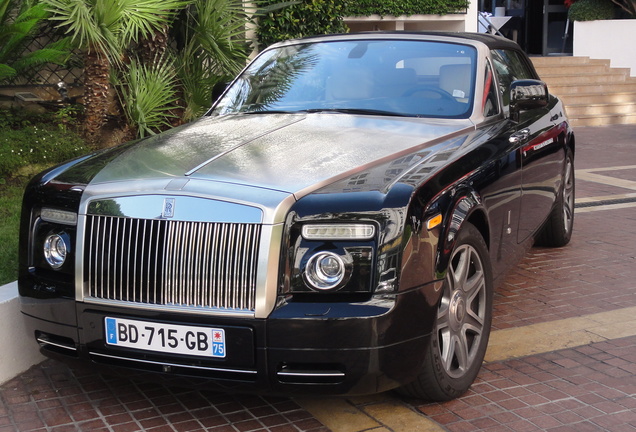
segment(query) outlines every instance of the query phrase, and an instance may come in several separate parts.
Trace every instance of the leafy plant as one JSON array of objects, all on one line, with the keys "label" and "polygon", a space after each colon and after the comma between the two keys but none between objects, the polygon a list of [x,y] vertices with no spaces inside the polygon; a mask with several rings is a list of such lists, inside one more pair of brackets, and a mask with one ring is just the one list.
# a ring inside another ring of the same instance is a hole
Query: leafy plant
[{"label": "leafy plant", "polygon": [[609,0],[576,0],[568,10],[569,18],[573,21],[588,21],[608,19],[613,18],[615,12],[613,3]]},{"label": "leafy plant", "polygon": [[207,68],[203,62],[197,61],[195,57],[184,55],[185,51],[177,56],[176,61],[179,80],[181,87],[181,96],[183,105],[181,115],[181,120],[185,122],[191,121],[203,115],[212,104],[212,97],[214,86],[218,83],[224,80],[225,75],[222,76],[214,74]]},{"label": "leafy plant", "polygon": [[48,17],[44,4],[39,3],[32,5],[28,1],[14,0],[0,0],[0,83],[7,83],[17,77],[27,74],[48,63],[64,64],[70,56],[69,40],[65,38],[51,43],[46,47],[29,52],[25,54],[25,48],[41,27],[41,23]]},{"label": "leafy plant", "polygon": [[249,21],[248,13],[253,11],[240,0],[195,0],[183,10],[174,24],[173,35],[177,43],[177,70],[182,88],[182,97],[184,101],[185,109],[182,115],[184,121],[189,121],[201,115],[210,107],[213,87],[220,81],[228,80],[245,66],[250,52],[250,43],[246,37],[246,25]]},{"label": "leafy plant", "polygon": [[120,102],[129,123],[136,128],[137,136],[141,138],[145,136],[154,134],[171,126],[169,119],[176,116],[170,112],[177,108],[176,83],[176,74],[173,62],[164,58],[160,58],[150,65],[141,64],[138,60],[134,59],[124,69],[118,82]]},{"label": "leafy plant", "polygon": [[83,105],[78,105],[73,104],[71,105],[65,106],[56,110],[53,116],[58,126],[61,130],[66,130],[70,129],[73,130],[83,112]]},{"label": "leafy plant", "polygon": [[86,153],[88,149],[79,135],[70,129],[62,129],[56,124],[57,120],[54,115],[46,114],[39,115],[7,110],[1,110],[0,117],[5,119],[0,125],[0,178],[6,179],[16,177],[24,167],[31,165],[49,165],[61,162],[80,155]]},{"label": "leafy plant", "polygon": [[[277,10],[271,11],[259,17],[257,35],[260,47],[265,47],[273,43],[283,40],[323,34],[346,33],[348,29],[343,22],[345,11],[344,2],[340,0],[304,0]],[[278,0],[263,0],[263,6],[276,4]]]},{"label": "leafy plant", "polygon": [[7,184],[0,182],[0,218],[2,222],[0,225],[0,244],[2,244],[2,248],[0,248],[0,286],[16,280],[18,275],[18,242],[19,224],[23,192],[24,188],[22,182],[15,184]]},{"label": "leafy plant", "polygon": [[384,16],[387,15],[393,16],[423,14],[441,15],[462,12],[466,10],[470,2],[467,0],[447,0],[443,1],[435,0],[358,0],[343,2],[345,6],[343,12],[346,16],[367,16],[376,14]]}]

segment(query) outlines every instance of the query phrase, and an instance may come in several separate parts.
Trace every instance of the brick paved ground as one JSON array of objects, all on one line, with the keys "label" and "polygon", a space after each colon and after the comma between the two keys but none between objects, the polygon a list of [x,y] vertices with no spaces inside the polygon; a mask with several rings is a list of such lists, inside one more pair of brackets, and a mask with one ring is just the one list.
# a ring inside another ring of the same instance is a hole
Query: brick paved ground
[{"label": "brick paved ground", "polygon": [[215,432],[241,432],[245,431],[296,432],[300,431],[325,432],[326,428],[289,398],[249,396],[236,396],[165,387],[147,383],[135,383],[125,379],[100,375],[84,369],[71,369],[58,362],[48,360],[4,385],[0,397],[0,431],[54,431],[129,432],[133,431],[166,432],[206,431]]},{"label": "brick paved ground", "polygon": [[[579,316],[621,308],[636,306],[636,208],[626,208],[607,211],[598,211],[576,214],[573,238],[568,246],[558,249],[532,248],[525,258],[507,278],[496,294],[493,328],[499,329]],[[636,181],[636,168],[631,173]]]},{"label": "brick paved ground", "polygon": [[[74,431],[224,431],[325,432],[329,430],[296,402],[286,398],[223,395],[136,383],[79,369],[71,369],[59,363],[48,360],[0,387],[0,432],[15,431],[59,432]],[[636,431],[636,336],[627,336],[568,349],[485,364],[470,392],[458,400],[440,404],[426,404],[416,400],[398,400],[404,405],[422,413],[448,431],[540,431],[563,432],[609,431],[613,432]],[[507,331],[538,323],[572,319],[595,313],[617,311],[636,306],[636,207],[577,212],[572,245],[558,250],[534,248],[511,274],[496,293],[493,329]],[[577,169],[636,166],[636,125],[606,128],[581,128],[578,132]],[[577,181],[577,198],[636,193],[636,184],[610,185],[587,181]],[[636,168],[595,172],[615,179],[636,182]],[[385,424],[360,430],[410,432],[399,426],[390,427]],[[347,401],[346,410],[356,409],[356,401]]]},{"label": "brick paved ground", "polygon": [[414,405],[431,419],[444,426],[450,431],[540,431],[563,432],[636,431],[636,336],[552,353],[485,365],[476,383],[466,395],[458,400],[443,404]]}]

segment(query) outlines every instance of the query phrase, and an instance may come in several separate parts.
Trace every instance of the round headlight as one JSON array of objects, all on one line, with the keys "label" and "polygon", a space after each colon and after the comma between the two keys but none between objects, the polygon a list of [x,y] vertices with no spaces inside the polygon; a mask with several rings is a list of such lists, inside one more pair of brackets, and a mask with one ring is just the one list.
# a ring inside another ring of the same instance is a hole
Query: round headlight
[{"label": "round headlight", "polygon": [[66,241],[62,235],[58,234],[50,234],[45,240],[43,248],[44,256],[48,264],[54,269],[60,268],[65,262],[69,249]]},{"label": "round headlight", "polygon": [[319,252],[311,257],[308,261],[305,272],[306,281],[313,287],[320,290],[327,290],[335,288],[343,281],[346,270],[344,260],[338,255],[331,252]]}]

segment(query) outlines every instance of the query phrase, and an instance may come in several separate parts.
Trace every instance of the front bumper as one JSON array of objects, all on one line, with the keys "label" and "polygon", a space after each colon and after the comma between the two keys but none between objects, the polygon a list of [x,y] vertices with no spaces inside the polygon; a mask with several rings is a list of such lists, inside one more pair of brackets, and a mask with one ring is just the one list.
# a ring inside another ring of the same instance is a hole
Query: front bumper
[{"label": "front bumper", "polygon": [[[388,299],[378,299],[357,303],[290,303],[280,306],[266,319],[256,319],[178,314],[89,305],[69,299],[36,299],[22,296],[22,310],[28,325],[40,345],[42,354],[65,361],[74,360],[120,374],[163,381],[172,384],[240,392],[264,392],[274,394],[367,394],[381,392],[409,382],[419,373],[430,335],[436,308],[427,301],[436,284],[432,284]],[[105,316],[163,323],[224,328],[227,339],[227,355],[224,359],[207,358],[115,347],[105,344]]]}]

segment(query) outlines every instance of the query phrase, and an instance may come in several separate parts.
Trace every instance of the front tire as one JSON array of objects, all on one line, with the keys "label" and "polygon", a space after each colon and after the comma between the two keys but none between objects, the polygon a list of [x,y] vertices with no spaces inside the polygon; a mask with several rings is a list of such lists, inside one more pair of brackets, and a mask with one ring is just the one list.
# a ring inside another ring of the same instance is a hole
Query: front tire
[{"label": "front tire", "polygon": [[451,400],[460,396],[467,391],[474,381],[480,369],[486,350],[491,327],[493,292],[492,270],[487,247],[479,231],[467,222],[458,235],[457,242],[452,254],[441,297],[432,336],[421,371],[416,380],[400,389],[402,394],[428,400],[441,401]]}]

